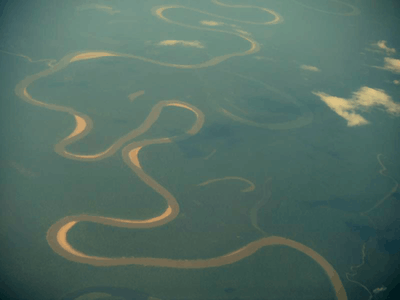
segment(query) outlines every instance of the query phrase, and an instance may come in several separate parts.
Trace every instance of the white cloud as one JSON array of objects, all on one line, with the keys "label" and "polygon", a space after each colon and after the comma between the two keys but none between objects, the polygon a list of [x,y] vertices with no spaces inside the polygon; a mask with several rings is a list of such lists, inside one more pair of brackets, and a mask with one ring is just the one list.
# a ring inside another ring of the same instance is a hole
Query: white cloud
[{"label": "white cloud", "polygon": [[220,26],[225,24],[223,22],[219,22],[206,20],[203,20],[199,22],[203,25],[212,26]]},{"label": "white cloud", "polygon": [[160,42],[156,45],[163,46],[167,46],[182,45],[186,47],[187,46],[199,48],[204,48],[204,45],[199,41],[193,41],[175,40],[165,40]]},{"label": "white cloud", "polygon": [[393,102],[392,98],[382,90],[378,89],[373,89],[365,86],[361,88],[356,92],[354,92],[351,99],[346,99],[329,95],[322,92],[313,92],[313,94],[317,96],[329,106],[334,111],[340,116],[347,120],[348,127],[364,125],[370,123],[365,118],[356,112],[358,110],[375,106],[383,106],[389,114],[396,115],[400,115],[400,104]]},{"label": "white cloud", "polygon": [[378,69],[389,71],[393,73],[400,73],[400,60],[388,57],[385,57],[384,60],[384,65],[383,67],[379,66],[369,66]]},{"label": "white cloud", "polygon": [[385,50],[388,54],[393,53],[394,53],[397,51],[393,48],[388,48],[386,45],[386,41],[384,40],[380,40],[382,41],[379,41],[375,44],[372,45],[375,46],[383,50]]},{"label": "white cloud", "polygon": [[301,65],[300,68],[302,69],[316,72],[320,72],[320,71],[317,67],[313,66],[305,65]]},{"label": "white cloud", "polygon": [[394,115],[400,115],[400,103],[395,103],[390,96],[386,94],[383,90],[379,89],[375,89],[367,87],[362,87],[361,89],[353,93],[353,97],[349,100],[354,102],[359,107],[364,107],[381,106],[385,107],[387,112]]},{"label": "white cloud", "polygon": [[385,40],[382,40],[375,43],[370,44],[371,47],[370,48],[366,48],[367,51],[377,53],[389,55],[396,53],[396,52],[395,48],[391,48],[387,47],[386,42]]},{"label": "white cloud", "polygon": [[400,73],[400,60],[398,59],[394,59],[389,57],[385,57],[384,60],[384,65],[383,69],[396,73]]}]

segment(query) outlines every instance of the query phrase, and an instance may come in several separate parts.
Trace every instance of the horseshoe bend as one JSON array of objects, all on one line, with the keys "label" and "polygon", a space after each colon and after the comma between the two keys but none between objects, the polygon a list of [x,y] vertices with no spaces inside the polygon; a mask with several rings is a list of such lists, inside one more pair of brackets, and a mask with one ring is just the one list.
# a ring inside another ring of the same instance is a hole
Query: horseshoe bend
[{"label": "horseshoe bend", "polygon": [[93,256],[87,255],[73,248],[67,241],[67,234],[68,230],[81,221],[86,221],[99,223],[112,226],[138,228],[153,227],[155,222],[162,221],[163,216],[169,217],[172,210],[169,206],[161,217],[137,222],[133,221],[83,215],[75,217],[66,217],[51,226],[47,234],[47,239],[49,244],[55,252],[67,259],[75,262],[99,266],[141,265],[145,266],[175,268],[186,269],[197,269],[218,267],[234,263],[254,254],[257,251],[266,246],[286,246],[297,250],[305,254],[319,264],[323,269],[331,282],[338,299],[342,300],[347,299],[347,296],[339,276],[333,267],[320,255],[310,248],[298,242],[278,236],[272,236],[260,239],[250,243],[237,250],[221,256],[207,259],[185,260],[177,260],[165,258],[137,257],[130,257],[112,258]]},{"label": "horseshoe bend", "polygon": [[[347,296],[339,276],[326,259],[310,248],[298,242],[278,236],[272,236],[259,239],[223,256],[205,259],[189,260],[175,260],[166,258],[138,257],[130,257],[112,258],[93,256],[83,253],[73,248],[67,241],[67,234],[70,229],[79,222],[92,222],[112,226],[130,228],[149,228],[163,225],[174,219],[179,214],[179,206],[173,195],[144,172],[140,165],[138,154],[141,149],[147,145],[154,144],[171,143],[170,137],[142,142],[134,142],[123,148],[122,152],[125,163],[150,187],[165,198],[168,204],[166,211],[159,216],[146,220],[127,220],[105,217],[84,215],[65,217],[51,226],[47,233],[47,240],[51,248],[58,254],[67,259],[75,262],[99,266],[141,265],[145,266],[194,269],[217,267],[234,263],[250,256],[262,248],[268,246],[288,246],[305,254],[321,266],[330,280],[338,299],[345,300]],[[114,154],[125,142],[145,132],[157,119],[163,107],[170,106],[176,106],[190,110],[196,114],[196,122],[183,138],[197,133],[203,125],[204,117],[201,111],[187,103],[171,100],[158,103],[140,127],[132,131],[120,139],[108,149],[101,153],[93,155],[80,155],[67,152],[65,147],[81,139],[90,131],[93,126],[90,118],[68,107],[46,104],[35,99],[27,92],[27,87],[37,79],[51,74],[66,66],[73,61],[98,58],[108,56],[104,54],[89,53],[85,55],[70,55],[61,60],[58,64],[49,69],[28,77],[17,85],[16,90],[17,95],[27,102],[53,110],[66,112],[74,116],[76,120],[76,128],[71,134],[55,146],[56,152],[69,159],[84,160],[98,160]]]},{"label": "horseshoe bend", "polygon": [[[66,148],[70,145],[85,137],[92,129],[94,125],[90,117],[79,112],[70,107],[45,103],[32,97],[28,91],[28,87],[37,80],[57,72],[71,64],[81,61],[111,56],[125,58],[132,58],[164,66],[185,69],[192,69],[210,67],[235,56],[242,56],[256,53],[259,49],[258,43],[252,38],[244,34],[215,30],[235,35],[250,43],[250,48],[243,52],[236,52],[219,56],[196,65],[186,65],[172,64],[138,56],[107,51],[93,51],[74,53],[65,56],[57,63],[51,64],[48,69],[27,77],[15,86],[15,93],[23,100],[33,105],[40,106],[47,109],[67,113],[74,117],[76,124],[75,129],[66,137],[54,146],[55,151],[60,155],[68,159],[87,161],[94,161],[101,160],[114,154],[121,148],[122,157],[126,165],[149,187],[165,199],[168,207],[163,213],[150,219],[140,220],[131,220],[100,216],[82,215],[65,217],[55,223],[47,231],[47,242],[55,253],[71,261],[100,267],[107,266],[138,265],[156,267],[187,269],[193,269],[214,268],[235,263],[252,255],[259,250],[268,246],[286,246],[301,252],[319,264],[329,279],[338,300],[348,299],[345,290],[338,274],[329,262],[314,250],[296,241],[277,236],[263,237],[219,257],[196,259],[191,260],[148,257],[126,257],[114,258],[94,256],[81,252],[70,245],[68,241],[68,231],[80,222],[89,222],[111,226],[136,229],[162,226],[174,220],[179,215],[179,204],[173,195],[143,170],[138,156],[140,151],[149,145],[170,143],[174,140],[185,139],[198,133],[202,128],[205,118],[203,112],[191,104],[177,100],[168,100],[157,103],[140,126],[121,137],[107,149],[100,153],[85,155],[68,152]],[[123,147],[128,142],[146,132],[156,122],[164,108],[172,106],[191,111],[195,115],[196,119],[191,128],[180,136],[168,137],[133,142]],[[153,12],[161,19],[167,22],[174,23],[162,15],[163,11],[181,6],[167,6],[157,9]],[[233,176],[227,176],[226,179],[238,179],[246,182],[251,186],[243,192],[250,192],[256,187],[249,180]],[[285,125],[278,129],[286,129],[311,122],[309,117],[306,121],[300,120],[294,125]],[[279,15],[266,10],[275,16],[275,20],[264,24],[276,24],[280,19]],[[211,179],[199,185],[205,185],[222,179]],[[223,6],[230,6],[216,1],[212,1],[216,4]],[[245,7],[240,5],[232,6],[238,8]]]},{"label": "horseshoe bend", "polygon": [[[247,257],[266,246],[288,246],[305,254],[321,266],[330,280],[338,299],[345,300],[347,296],[339,276],[326,259],[310,248],[298,242],[278,236],[265,237],[250,243],[241,248],[221,256],[207,259],[187,260],[175,260],[166,258],[138,257],[130,257],[112,258],[93,256],[83,253],[73,248],[67,241],[67,234],[70,229],[79,222],[92,222],[112,226],[130,228],[149,228],[163,225],[174,219],[179,214],[179,206],[174,197],[163,187],[144,172],[139,163],[138,154],[141,149],[147,145],[154,144],[171,143],[170,137],[142,142],[135,142],[123,148],[122,152],[125,163],[147,184],[166,199],[168,207],[164,213],[159,216],[146,220],[127,220],[105,217],[84,215],[65,217],[51,226],[47,233],[47,241],[54,252],[67,259],[75,262],[99,266],[141,265],[145,266],[194,269],[217,267],[234,263]],[[107,53],[88,53],[86,54],[70,55],[61,60],[58,64],[49,69],[28,77],[17,85],[16,92],[22,99],[34,105],[43,106],[51,110],[62,111],[73,115],[76,120],[76,128],[71,134],[55,146],[56,152],[69,159],[84,160],[98,160],[114,154],[124,143],[146,131],[157,119],[163,107],[170,106],[176,106],[190,110],[196,114],[196,122],[186,134],[186,137],[197,133],[201,128],[204,121],[204,117],[201,111],[187,103],[172,100],[168,101],[163,101],[157,104],[141,126],[120,139],[108,149],[101,153],[93,155],[80,155],[67,152],[65,147],[81,139],[90,131],[93,126],[90,118],[68,107],[46,104],[35,99],[27,92],[27,87],[37,79],[51,74],[75,61],[105,57]]]}]

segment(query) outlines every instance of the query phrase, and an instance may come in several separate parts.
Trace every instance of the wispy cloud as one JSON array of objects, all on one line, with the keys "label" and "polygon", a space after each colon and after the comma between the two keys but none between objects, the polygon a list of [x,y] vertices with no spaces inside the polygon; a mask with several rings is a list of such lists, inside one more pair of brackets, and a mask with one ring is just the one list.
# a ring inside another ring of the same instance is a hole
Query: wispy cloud
[{"label": "wispy cloud", "polygon": [[395,48],[390,48],[385,44],[388,43],[384,40],[382,40],[375,43],[370,44],[370,47],[365,49],[366,50],[370,52],[378,53],[383,54],[390,55],[396,53],[396,52]]},{"label": "wispy cloud", "polygon": [[400,60],[388,57],[385,57],[384,60],[384,66],[369,66],[378,69],[389,71],[393,73],[400,73]]},{"label": "wispy cloud", "polygon": [[160,42],[156,45],[163,46],[169,46],[180,45],[193,47],[200,48],[204,48],[204,45],[199,41],[193,41],[175,40],[165,40]]},{"label": "wispy cloud", "polygon": [[113,15],[121,12],[118,10],[116,10],[110,6],[103,5],[99,4],[91,3],[93,4],[85,4],[77,6],[76,9],[78,11],[90,10],[92,9],[108,13],[108,14]]},{"label": "wispy cloud", "polygon": [[390,54],[392,53],[396,53],[396,50],[393,48],[391,48],[387,47],[386,42],[385,40],[381,40],[374,44],[372,44],[373,46],[378,47],[378,48],[383,50],[387,52],[386,53]]},{"label": "wispy cloud", "polygon": [[358,91],[354,92],[352,98],[347,99],[334,96],[321,92],[313,92],[313,94],[317,96],[329,106],[334,111],[340,116],[347,120],[348,127],[364,125],[370,123],[365,118],[355,111],[376,106],[383,106],[389,114],[400,116],[400,104],[393,102],[392,98],[383,91],[379,89],[375,89],[364,86],[359,89]]},{"label": "wispy cloud", "polygon": [[213,21],[207,20],[203,20],[199,22],[203,25],[212,26],[221,26],[225,24],[222,22]]},{"label": "wispy cloud", "polygon": [[385,57],[384,60],[384,65],[383,69],[390,71],[394,73],[400,73],[400,60],[398,59],[391,58],[389,57]]},{"label": "wispy cloud", "polygon": [[320,71],[317,67],[308,65],[301,65],[300,68],[305,70],[317,72],[321,72]]}]

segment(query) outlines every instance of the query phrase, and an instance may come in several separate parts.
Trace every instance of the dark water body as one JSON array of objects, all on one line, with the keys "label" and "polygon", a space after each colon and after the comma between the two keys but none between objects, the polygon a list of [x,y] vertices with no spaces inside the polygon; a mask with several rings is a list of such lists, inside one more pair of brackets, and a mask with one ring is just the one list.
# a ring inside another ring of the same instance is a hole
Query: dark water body
[{"label": "dark water body", "polygon": [[[205,145],[215,145],[217,144],[221,147],[234,147],[240,140],[238,132],[238,128],[233,126],[226,123],[219,122],[215,122],[211,124],[203,127],[199,133],[186,139],[174,142],[179,148],[182,153],[188,158],[198,158],[207,156],[210,152],[205,150],[200,146]],[[174,132],[173,135],[179,135],[183,133]]]},{"label": "dark water body", "polygon": [[357,201],[348,199],[338,198],[333,198],[328,201],[329,205],[331,208],[347,212],[357,213],[362,211],[363,209],[359,203]]},{"label": "dark water body", "polygon": [[[360,224],[350,221],[344,222],[351,232],[357,235],[361,240],[365,242],[373,240],[376,241],[377,249],[381,252],[392,255],[400,252],[400,226],[399,222],[394,222],[382,229],[375,229],[372,225]],[[327,207],[340,210],[345,212],[358,213],[364,210],[356,203],[350,203],[342,199],[336,199],[328,201],[316,201],[312,203],[305,203],[302,205],[308,209],[314,209],[318,207]]]},{"label": "dark water body", "polygon": [[400,201],[400,192],[397,192],[393,194],[392,197],[394,198],[398,201]]},{"label": "dark water body", "polygon": [[338,198],[333,198],[326,201],[322,200],[318,201],[310,202],[303,201],[302,206],[306,209],[315,209],[319,207],[327,207],[345,212],[357,213],[361,212],[366,209],[361,204],[356,201],[348,199]]},{"label": "dark water body", "polygon": [[398,220],[393,222],[384,229],[382,235],[378,240],[378,244],[380,247],[380,249],[384,249],[388,254],[396,254],[400,253],[400,220],[399,222]]},{"label": "dark water body", "polygon": [[356,223],[352,222],[345,222],[345,223],[349,228],[351,231],[352,232],[358,234],[362,241],[368,241],[369,239],[377,236],[377,232],[372,226],[364,225],[360,225]]},{"label": "dark water body", "polygon": [[228,287],[230,288],[225,288],[224,291],[229,294],[235,292],[236,290],[236,288]]},{"label": "dark water body", "polygon": [[299,114],[299,110],[297,106],[290,103],[286,103],[272,99],[261,96],[250,96],[245,98],[240,102],[246,103],[248,111],[254,113],[263,113],[263,112],[287,115],[288,114],[292,114],[296,115]]},{"label": "dark water body", "polygon": [[392,255],[396,254],[400,252],[400,235],[399,224],[396,222],[391,224],[383,229],[376,229],[369,225],[362,224],[358,224],[354,222],[349,221],[344,223],[349,227],[350,231],[357,235],[361,240],[365,242],[370,241],[376,241],[376,248],[379,252],[386,253]]}]

